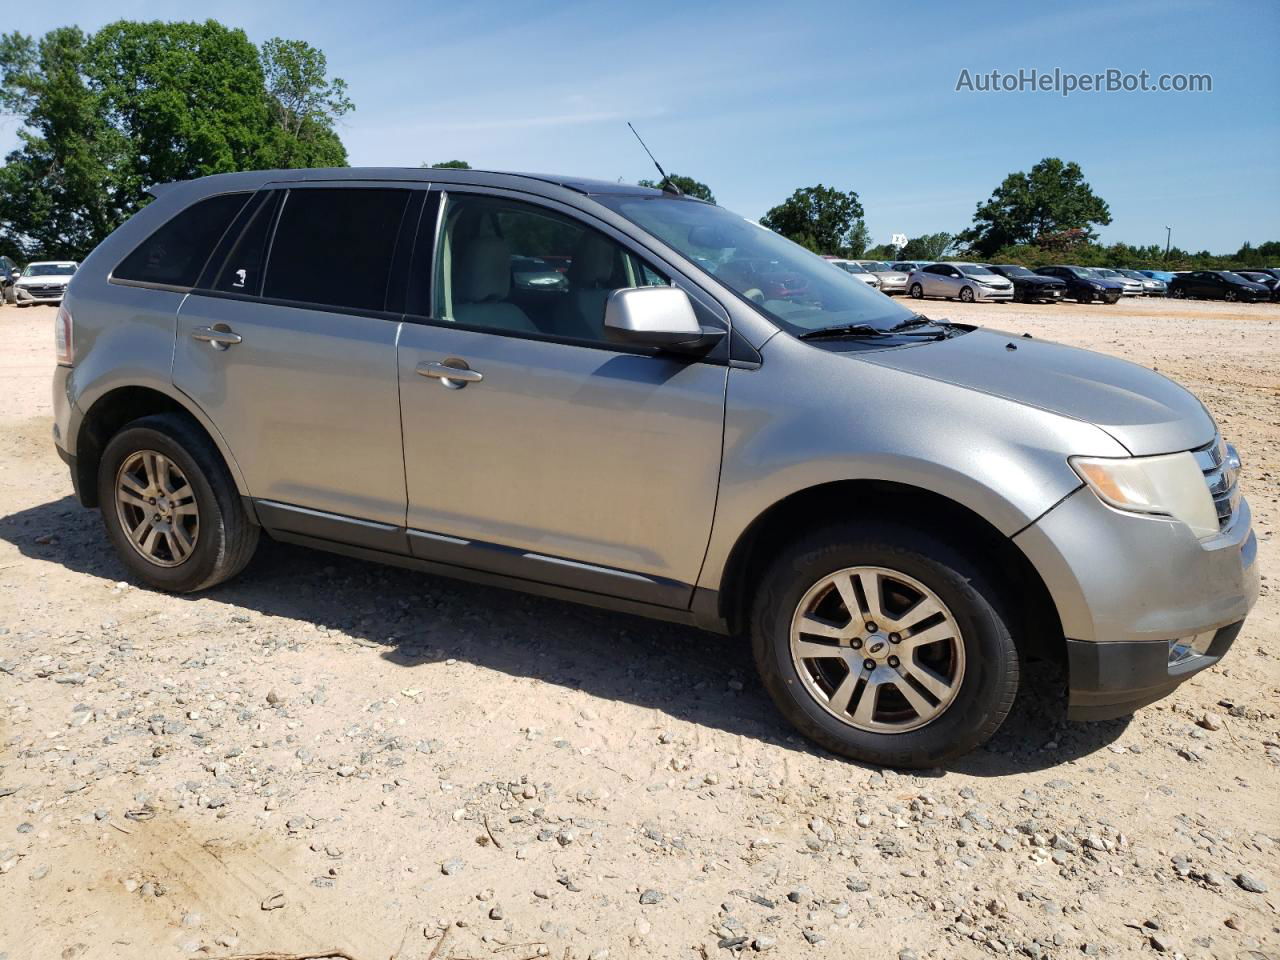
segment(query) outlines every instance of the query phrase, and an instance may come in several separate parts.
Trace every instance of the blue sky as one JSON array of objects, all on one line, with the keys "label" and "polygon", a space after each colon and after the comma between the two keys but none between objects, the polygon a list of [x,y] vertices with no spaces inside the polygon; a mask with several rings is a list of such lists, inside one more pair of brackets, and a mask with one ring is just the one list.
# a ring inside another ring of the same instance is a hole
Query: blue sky
[{"label": "blue sky", "polygon": [[[112,19],[215,19],[244,28],[255,42],[277,35],[307,40],[326,51],[333,73],[346,79],[357,108],[340,127],[352,164],[401,166],[461,157],[483,168],[563,172],[631,181],[653,173],[624,123],[633,120],[666,168],[707,181],[723,205],[754,218],[798,188],[819,182],[859,192],[875,243],[892,234],[960,230],[1003,177],[1048,155],[1076,161],[1113,212],[1104,240],[1163,244],[1168,223],[1176,245],[1224,252],[1280,236],[1280,3],[1182,2],[1175,0],[1054,4],[720,2],[581,3],[284,2],[197,3],[65,0],[55,5],[28,5],[15,25],[32,34],[70,22],[91,30]],[[1211,73],[1212,93],[956,93],[959,73],[1055,69],[1077,72]],[[0,118],[0,148],[13,143],[14,120]]]}]

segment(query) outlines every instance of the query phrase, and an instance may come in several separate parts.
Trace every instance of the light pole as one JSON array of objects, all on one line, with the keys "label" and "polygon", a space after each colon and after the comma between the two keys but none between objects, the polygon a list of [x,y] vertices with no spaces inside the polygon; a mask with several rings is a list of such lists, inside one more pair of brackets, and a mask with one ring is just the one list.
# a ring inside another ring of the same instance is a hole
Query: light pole
[{"label": "light pole", "polygon": [[1166,247],[1164,257],[1164,261],[1167,263],[1170,248],[1171,234],[1171,226],[1166,226]]}]

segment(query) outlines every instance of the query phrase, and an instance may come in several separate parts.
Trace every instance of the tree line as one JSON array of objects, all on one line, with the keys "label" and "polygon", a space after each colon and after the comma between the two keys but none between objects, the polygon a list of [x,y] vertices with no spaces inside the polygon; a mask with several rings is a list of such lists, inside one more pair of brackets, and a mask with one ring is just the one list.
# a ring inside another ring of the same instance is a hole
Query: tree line
[{"label": "tree line", "polygon": [[[1088,266],[1120,266],[1156,269],[1206,269],[1274,265],[1280,262],[1280,241],[1271,241],[1255,246],[1246,242],[1235,253],[1213,254],[1206,250],[1192,252],[1177,247],[1135,246],[1125,243],[1099,244],[1095,227],[1112,223],[1109,205],[1093,191],[1078,164],[1051,157],[1036,163],[1031,170],[1009,173],[986,200],[977,204],[972,224],[962,231],[930,233],[908,239],[903,247],[870,244],[859,194],[820,184],[796,190],[788,199],[768,210],[759,222],[814,252],[846,257],[886,260],[968,259],[1033,266],[1067,262]],[[714,202],[710,187],[690,177],[672,175],[681,192]],[[660,186],[652,181],[639,181],[642,186]]]},{"label": "tree line", "polygon": [[19,143],[0,167],[0,252],[21,261],[44,255],[80,258],[149,200],[145,188],[155,184],[238,170],[347,165],[347,154],[334,124],[353,107],[342,79],[329,77],[324,53],[301,41],[275,38],[258,47],[241,31],[210,20],[200,23],[114,22],[89,35],[74,26],[56,29],[37,39],[15,31],[0,37],[0,111],[20,118]]}]

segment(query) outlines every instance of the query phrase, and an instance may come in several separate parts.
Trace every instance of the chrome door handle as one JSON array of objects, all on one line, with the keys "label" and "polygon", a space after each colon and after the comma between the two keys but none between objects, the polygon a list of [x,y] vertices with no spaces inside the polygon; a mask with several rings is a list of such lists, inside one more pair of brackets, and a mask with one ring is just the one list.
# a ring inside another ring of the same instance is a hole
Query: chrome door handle
[{"label": "chrome door handle", "polygon": [[233,332],[223,324],[211,327],[203,326],[194,328],[190,334],[193,339],[209,343],[214,349],[225,350],[230,346],[241,343],[243,339],[240,335]]},{"label": "chrome door handle", "polygon": [[483,376],[480,372],[470,369],[463,360],[452,358],[442,362],[423,362],[418,364],[415,369],[418,374],[426,377],[437,378],[446,387],[453,389],[459,389],[470,383],[475,383],[483,380]]}]

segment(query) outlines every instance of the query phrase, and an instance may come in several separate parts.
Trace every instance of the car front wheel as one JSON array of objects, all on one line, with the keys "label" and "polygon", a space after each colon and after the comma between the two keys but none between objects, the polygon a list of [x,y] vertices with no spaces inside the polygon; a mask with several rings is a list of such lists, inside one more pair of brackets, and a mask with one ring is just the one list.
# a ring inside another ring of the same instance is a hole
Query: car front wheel
[{"label": "car front wheel", "polygon": [[914,299],[923,299],[923,291],[921,283],[914,283],[910,286],[909,293],[910,297]]},{"label": "car front wheel", "polygon": [[1018,689],[1019,660],[1002,599],[981,570],[949,545],[913,528],[885,524],[872,527],[849,526],[821,532],[784,550],[764,576],[751,616],[753,651],[763,683],[782,713],[800,732],[830,751],[859,761],[909,768],[932,767],[963,755],[990,739],[1008,714]]},{"label": "car front wheel", "polygon": [[962,302],[969,303],[974,302],[974,293],[971,287],[966,286],[961,289],[959,294],[959,298]]},{"label": "car front wheel", "polygon": [[217,449],[197,425],[181,414],[159,414],[134,420],[112,438],[102,455],[98,473],[98,498],[107,533],[123,563],[136,578],[155,588],[173,592],[193,592],[234,577],[248,562],[256,547],[260,529],[248,517],[232,479]]}]

